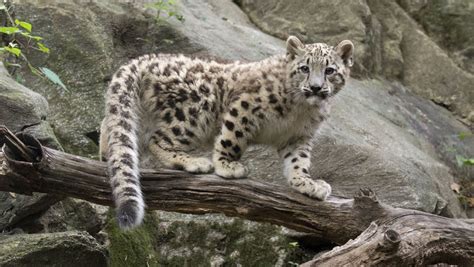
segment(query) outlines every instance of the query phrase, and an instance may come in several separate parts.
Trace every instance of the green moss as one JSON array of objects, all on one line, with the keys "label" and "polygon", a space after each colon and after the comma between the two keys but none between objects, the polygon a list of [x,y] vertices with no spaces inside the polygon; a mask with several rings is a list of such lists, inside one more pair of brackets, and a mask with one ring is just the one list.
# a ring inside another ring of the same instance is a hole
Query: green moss
[{"label": "green moss", "polygon": [[110,242],[109,250],[110,256],[110,266],[114,267],[119,266],[129,267],[130,266],[159,266],[156,253],[154,249],[156,240],[155,235],[158,223],[155,216],[150,214],[146,215],[143,225],[133,230],[125,231],[120,230],[116,222],[115,215],[111,212],[108,223],[106,227],[106,232],[108,233]]}]

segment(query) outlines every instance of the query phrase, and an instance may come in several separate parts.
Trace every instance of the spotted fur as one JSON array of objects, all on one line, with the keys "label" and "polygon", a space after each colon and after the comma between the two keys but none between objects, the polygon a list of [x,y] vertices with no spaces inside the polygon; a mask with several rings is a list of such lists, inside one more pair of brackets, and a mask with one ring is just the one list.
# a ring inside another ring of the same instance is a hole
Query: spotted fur
[{"label": "spotted fur", "polygon": [[[145,205],[140,187],[138,165],[139,151],[148,150],[165,166],[194,173],[206,173],[214,171],[217,175],[229,179],[246,177],[248,170],[238,161],[248,146],[252,144],[267,144],[277,149],[284,162],[284,174],[292,188],[311,197],[323,200],[331,193],[331,186],[322,180],[311,180],[309,173],[312,138],[318,126],[326,117],[329,111],[329,99],[342,89],[349,75],[349,70],[352,65],[353,44],[347,40],[334,47],[319,43],[304,45],[294,36],[287,40],[287,55],[276,56],[257,62],[247,63],[235,62],[224,64],[213,61],[166,54],[147,55],[131,61],[116,72],[108,88],[106,99],[106,115],[101,128],[101,155],[108,160],[108,169],[120,227],[130,228],[140,224],[143,217]],[[212,160],[204,157],[194,157],[187,153],[201,148],[207,144],[213,144]]]}]

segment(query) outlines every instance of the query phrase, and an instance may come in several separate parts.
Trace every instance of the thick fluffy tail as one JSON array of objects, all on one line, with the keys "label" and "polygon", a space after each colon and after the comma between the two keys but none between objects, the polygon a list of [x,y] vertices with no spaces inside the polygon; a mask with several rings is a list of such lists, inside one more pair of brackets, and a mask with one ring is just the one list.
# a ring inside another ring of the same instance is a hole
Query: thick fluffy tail
[{"label": "thick fluffy tail", "polygon": [[139,177],[137,136],[138,110],[138,93],[139,75],[138,71],[140,62],[139,60],[133,60],[128,64],[120,68],[114,75],[107,90],[106,99],[106,115],[103,123],[104,137],[103,139],[106,143],[106,155],[113,196],[116,207],[119,226],[123,229],[128,229],[137,226],[142,222],[144,215],[144,200],[142,194]]}]

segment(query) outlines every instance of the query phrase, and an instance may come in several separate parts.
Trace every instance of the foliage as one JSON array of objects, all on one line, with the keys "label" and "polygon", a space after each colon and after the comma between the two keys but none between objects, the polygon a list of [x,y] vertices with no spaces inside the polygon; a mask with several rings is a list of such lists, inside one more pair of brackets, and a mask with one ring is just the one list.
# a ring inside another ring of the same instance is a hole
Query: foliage
[{"label": "foliage", "polygon": [[[42,53],[49,54],[51,50],[42,42],[43,38],[32,33],[33,26],[28,22],[16,19],[13,19],[10,13],[11,6],[7,6],[3,4],[0,4],[0,11],[6,15],[10,26],[0,27],[0,34],[6,36],[9,41],[7,45],[0,46],[0,56],[5,56],[10,55],[26,63],[32,73],[42,78],[46,78],[53,83],[59,85],[65,90],[67,89],[63,82],[60,79],[58,75],[49,69],[44,67],[36,68],[30,63],[24,52],[28,51],[31,49]],[[5,60],[4,65],[14,67],[21,67],[21,65],[7,60]]]},{"label": "foliage", "polygon": [[184,22],[184,17],[178,11],[178,9],[175,0],[158,0],[154,2],[146,5],[145,6],[145,7],[150,8],[156,10],[157,14],[156,16],[156,20],[159,24],[162,20],[162,16],[160,15],[164,14],[168,16],[168,18],[172,18],[173,17],[177,19],[179,21]]},{"label": "foliage", "polygon": [[[474,208],[474,182],[471,175],[470,176],[472,166],[474,166],[474,158],[461,155],[453,148],[451,151],[455,154],[456,163],[461,170],[466,173],[459,178],[459,183],[455,183],[451,184],[451,188],[458,196],[460,202],[464,208]],[[457,138],[461,141],[474,136],[471,132],[462,132],[457,135]]]},{"label": "foliage", "polygon": [[[459,155],[456,155],[456,161],[459,167],[468,166],[473,166],[474,164],[474,158],[467,158],[463,156]],[[469,132],[462,132],[458,134],[458,137],[461,141],[467,138],[473,137],[473,134]]]},{"label": "foliage", "polygon": [[456,159],[458,166],[462,167],[463,166],[474,166],[474,158],[466,158],[460,155],[456,155]]},{"label": "foliage", "polygon": [[65,90],[67,91],[67,89],[65,85],[63,84],[58,75],[49,69],[45,67],[40,67],[40,69],[42,72],[51,82],[60,86]]}]

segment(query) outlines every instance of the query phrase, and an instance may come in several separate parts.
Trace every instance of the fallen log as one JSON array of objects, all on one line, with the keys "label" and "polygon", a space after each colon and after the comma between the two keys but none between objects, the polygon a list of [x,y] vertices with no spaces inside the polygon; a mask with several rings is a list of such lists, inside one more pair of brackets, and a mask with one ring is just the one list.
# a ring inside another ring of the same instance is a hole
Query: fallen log
[{"label": "fallen log", "polygon": [[[451,219],[419,211],[396,208],[379,202],[371,189],[362,189],[359,194],[352,199],[332,196],[325,202],[318,201],[294,192],[288,187],[262,182],[252,179],[226,180],[214,175],[194,175],[182,171],[161,169],[157,170],[141,170],[141,182],[148,209],[153,209],[195,214],[216,213],[280,225],[302,232],[312,233],[321,239],[337,244],[345,244],[302,265],[307,266],[373,265],[378,264],[409,265],[430,264],[440,262],[469,266],[474,264],[474,220]],[[4,127],[0,127],[0,138],[5,144],[0,155],[0,191],[28,194],[38,192],[78,198],[102,205],[113,205],[105,163],[92,160],[44,147],[33,137],[22,134],[15,136]]]}]

